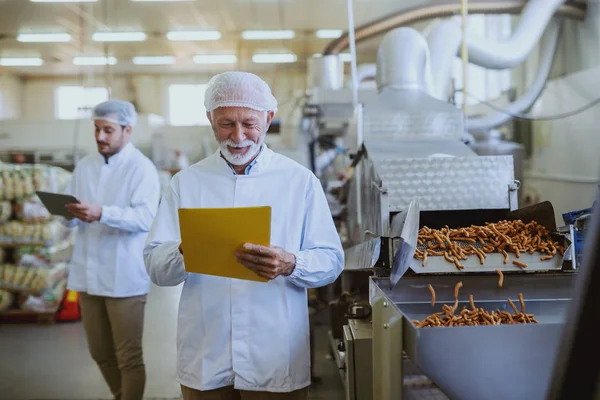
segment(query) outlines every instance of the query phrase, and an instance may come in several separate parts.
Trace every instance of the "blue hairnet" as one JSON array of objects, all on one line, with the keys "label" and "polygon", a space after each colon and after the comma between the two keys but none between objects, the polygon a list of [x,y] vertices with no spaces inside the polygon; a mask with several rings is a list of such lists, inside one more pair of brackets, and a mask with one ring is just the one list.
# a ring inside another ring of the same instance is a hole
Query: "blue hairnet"
[{"label": "blue hairnet", "polygon": [[132,103],[120,100],[110,100],[99,104],[94,108],[92,118],[94,120],[102,120],[118,124],[122,126],[135,126],[137,121],[137,114],[135,108]]}]

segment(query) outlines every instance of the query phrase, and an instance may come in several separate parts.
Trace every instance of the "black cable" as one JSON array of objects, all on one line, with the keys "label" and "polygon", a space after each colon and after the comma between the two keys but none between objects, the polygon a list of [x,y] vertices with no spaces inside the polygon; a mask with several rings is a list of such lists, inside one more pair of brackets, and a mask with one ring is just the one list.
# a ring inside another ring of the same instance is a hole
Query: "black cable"
[{"label": "black cable", "polygon": [[[577,109],[567,112],[559,114],[547,116],[543,116],[535,117],[528,114],[520,113],[513,113],[507,110],[497,106],[492,103],[488,101],[483,100],[472,94],[467,91],[467,96],[468,96],[493,109],[497,111],[505,114],[517,119],[536,121],[556,120],[570,117],[581,113],[586,111],[599,104],[600,104],[600,97],[583,106]],[[457,90],[457,92],[461,92],[461,90]]]}]

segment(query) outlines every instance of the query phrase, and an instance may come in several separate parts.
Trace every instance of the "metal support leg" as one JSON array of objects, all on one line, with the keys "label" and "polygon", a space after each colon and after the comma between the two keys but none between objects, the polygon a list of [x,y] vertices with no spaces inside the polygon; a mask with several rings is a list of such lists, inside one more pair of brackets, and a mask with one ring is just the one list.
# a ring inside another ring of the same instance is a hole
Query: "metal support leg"
[{"label": "metal support leg", "polygon": [[388,400],[395,400],[402,399],[403,393],[403,360],[402,356],[403,352],[402,317],[386,299],[380,297],[373,306],[373,399]]}]

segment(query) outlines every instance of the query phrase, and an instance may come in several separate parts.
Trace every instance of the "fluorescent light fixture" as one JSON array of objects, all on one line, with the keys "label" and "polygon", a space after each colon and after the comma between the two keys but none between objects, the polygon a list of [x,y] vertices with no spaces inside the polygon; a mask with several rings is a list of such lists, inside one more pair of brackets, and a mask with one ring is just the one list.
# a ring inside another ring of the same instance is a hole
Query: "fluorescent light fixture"
[{"label": "fluorescent light fixture", "polygon": [[326,39],[334,39],[338,38],[343,34],[343,30],[327,29],[320,29],[322,30],[317,30],[315,34],[317,38]]},{"label": "fluorescent light fixture", "polygon": [[5,66],[39,66],[43,65],[43,59],[35,57],[30,58],[0,58],[0,65]]},{"label": "fluorescent light fixture", "polygon": [[252,57],[252,61],[255,63],[292,63],[297,61],[297,55],[290,53],[284,53],[282,54],[254,54]]},{"label": "fluorescent light fixture", "polygon": [[89,2],[95,2],[98,0],[30,0],[31,2],[44,3],[70,3]]},{"label": "fluorescent light fixture", "polygon": [[97,32],[92,35],[92,40],[99,42],[129,42],[144,41],[146,38],[146,34],[142,32]]},{"label": "fluorescent light fixture", "polygon": [[73,57],[73,65],[88,66],[116,65],[117,59],[115,57],[93,56],[82,56],[78,57]]},{"label": "fluorescent light fixture", "polygon": [[237,57],[234,55],[218,54],[216,55],[198,55],[193,58],[193,62],[197,64],[232,64],[237,62]]},{"label": "fluorescent light fixture", "polygon": [[132,62],[137,65],[170,65],[175,64],[175,57],[171,56],[139,56],[137,57],[133,57]]},{"label": "fluorescent light fixture", "polygon": [[167,39],[173,41],[198,41],[219,40],[221,37],[221,33],[218,31],[171,31],[166,34]]},{"label": "fluorescent light fixture", "polygon": [[28,34],[22,33],[24,34],[18,34],[16,40],[20,42],[40,43],[59,42],[70,42],[72,39],[71,35],[66,33],[34,33]]},{"label": "fluorescent light fixture", "polygon": [[242,32],[242,37],[247,40],[262,40],[285,39],[293,39],[295,36],[295,32],[292,30],[248,30]]}]

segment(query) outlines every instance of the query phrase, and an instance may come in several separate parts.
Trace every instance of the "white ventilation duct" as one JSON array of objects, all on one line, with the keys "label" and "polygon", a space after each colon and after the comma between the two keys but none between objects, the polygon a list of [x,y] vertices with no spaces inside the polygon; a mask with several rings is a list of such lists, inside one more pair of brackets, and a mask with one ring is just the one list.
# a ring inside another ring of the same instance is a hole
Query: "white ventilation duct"
[{"label": "white ventilation duct", "polygon": [[538,74],[535,80],[525,94],[516,101],[505,107],[506,112],[496,112],[484,117],[466,119],[466,127],[469,132],[486,131],[499,127],[509,122],[512,118],[511,114],[517,114],[529,110],[540,96],[550,75],[559,40],[561,30],[562,26],[562,22],[553,22],[549,25],[547,35],[542,39],[541,59]]},{"label": "white ventilation duct", "polygon": [[318,88],[335,90],[343,88],[343,63],[339,55],[327,55],[325,56],[314,56],[308,59],[308,64],[307,68],[308,72],[308,87],[318,87]]},{"label": "white ventilation duct", "polygon": [[434,89],[433,96],[441,100],[447,100],[447,91],[449,83],[452,77],[453,68],[453,64],[462,42],[462,30],[455,20],[451,19],[442,22],[430,32],[427,38],[430,54],[432,70],[436,72],[432,79]]},{"label": "white ventilation duct", "polygon": [[411,28],[403,27],[389,32],[385,35],[379,47],[377,56],[376,79],[378,91],[381,92],[389,88],[401,90],[420,90],[433,95],[433,83],[431,77],[431,71],[428,45],[423,36],[417,31]]},{"label": "white ventilation duct", "polygon": [[522,63],[539,41],[542,35],[554,14],[567,0],[529,0],[524,8],[514,32],[508,40],[495,42],[480,36],[469,37],[467,41],[469,57],[469,61],[489,69],[503,69],[512,68]]},{"label": "white ventilation duct", "polygon": [[[515,67],[523,62],[537,44],[555,12],[559,9],[566,0],[530,0],[524,8],[519,21],[511,37],[502,41],[495,41],[476,35],[470,35],[467,39],[469,62],[490,69],[506,69]],[[432,30],[427,39],[430,48],[432,70],[436,71],[434,79],[435,97],[444,101],[452,73],[454,58],[460,55],[460,49],[462,42],[462,31],[459,17],[455,17],[442,23]]]}]

